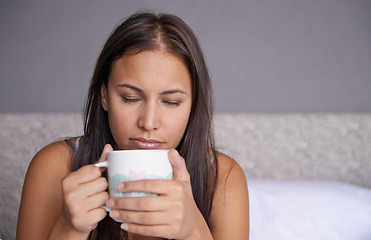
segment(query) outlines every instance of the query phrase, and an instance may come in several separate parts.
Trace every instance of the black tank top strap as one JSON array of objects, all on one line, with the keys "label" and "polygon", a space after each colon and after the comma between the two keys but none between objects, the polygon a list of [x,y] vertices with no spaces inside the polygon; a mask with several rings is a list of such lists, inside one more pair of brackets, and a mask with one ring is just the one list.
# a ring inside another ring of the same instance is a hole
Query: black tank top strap
[{"label": "black tank top strap", "polygon": [[79,147],[80,143],[80,141],[81,137],[78,137],[75,142],[74,144],[71,140],[71,138],[65,138],[63,141],[69,146],[73,153],[73,155],[75,155]]}]

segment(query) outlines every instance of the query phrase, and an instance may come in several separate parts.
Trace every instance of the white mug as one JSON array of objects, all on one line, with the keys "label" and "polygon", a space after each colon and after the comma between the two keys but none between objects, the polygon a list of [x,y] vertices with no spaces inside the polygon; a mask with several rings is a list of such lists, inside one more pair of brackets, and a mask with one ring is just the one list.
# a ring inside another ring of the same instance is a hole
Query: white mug
[{"label": "white mug", "polygon": [[168,154],[169,150],[161,150],[158,149],[154,150],[126,150],[112,151],[108,153],[107,161],[95,164],[98,167],[106,167],[108,172],[109,192],[110,197],[133,197],[156,196],[157,194],[145,192],[127,192],[125,193],[117,191],[116,185],[121,182],[146,179],[173,179],[173,172],[172,167],[169,161]]}]

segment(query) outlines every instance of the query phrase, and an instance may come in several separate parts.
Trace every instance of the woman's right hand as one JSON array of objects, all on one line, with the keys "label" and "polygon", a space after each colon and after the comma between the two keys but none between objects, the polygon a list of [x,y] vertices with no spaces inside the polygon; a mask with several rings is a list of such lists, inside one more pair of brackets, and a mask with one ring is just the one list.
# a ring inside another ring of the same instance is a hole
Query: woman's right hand
[{"label": "woman's right hand", "polygon": [[[87,233],[95,229],[99,221],[100,221],[105,217],[107,213],[102,207],[109,198],[109,196],[106,190],[108,186],[107,178],[101,177],[101,169],[91,164],[82,167],[76,171],[71,173],[64,178],[62,182],[63,202],[63,206],[62,213],[69,224],[77,231]],[[106,145],[104,148],[100,158],[98,162],[106,161],[108,152],[113,150],[110,145]]]}]

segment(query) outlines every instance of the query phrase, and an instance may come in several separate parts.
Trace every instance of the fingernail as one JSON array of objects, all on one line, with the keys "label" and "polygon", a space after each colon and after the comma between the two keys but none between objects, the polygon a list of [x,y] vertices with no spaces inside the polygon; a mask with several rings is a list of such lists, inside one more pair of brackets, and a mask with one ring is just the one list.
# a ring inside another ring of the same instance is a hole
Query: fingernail
[{"label": "fingernail", "polygon": [[119,216],[119,215],[118,211],[114,210],[112,211],[111,211],[109,215],[110,215],[111,218],[118,218]]},{"label": "fingernail", "polygon": [[122,190],[124,187],[124,183],[121,182],[116,185],[117,190]]},{"label": "fingernail", "polygon": [[109,200],[106,202],[106,206],[112,209],[114,206],[114,201],[113,200]]},{"label": "fingernail", "polygon": [[128,229],[128,225],[126,223],[122,223],[124,224],[121,224],[121,229],[125,230],[126,232]]},{"label": "fingernail", "polygon": [[103,147],[105,148],[112,145],[108,144],[107,144]]},{"label": "fingernail", "polygon": [[173,153],[177,156],[180,156],[179,152],[175,149],[172,149],[168,152],[170,153],[171,152],[175,152]]}]

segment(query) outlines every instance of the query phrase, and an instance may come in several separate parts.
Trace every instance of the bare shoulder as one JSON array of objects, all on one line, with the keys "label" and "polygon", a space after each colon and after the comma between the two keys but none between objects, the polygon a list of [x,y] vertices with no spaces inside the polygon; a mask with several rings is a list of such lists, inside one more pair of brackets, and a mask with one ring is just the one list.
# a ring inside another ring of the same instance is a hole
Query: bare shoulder
[{"label": "bare shoulder", "polygon": [[34,157],[31,161],[29,167],[28,172],[35,170],[48,171],[52,171],[57,170],[59,173],[62,170],[71,171],[72,167],[73,155],[71,149],[66,142],[62,141],[57,141],[59,142],[54,142],[48,145],[39,151]]},{"label": "bare shoulder", "polygon": [[31,161],[27,171],[24,184],[23,195],[27,194],[29,190],[37,190],[41,192],[45,189],[49,188],[51,189],[58,189],[61,182],[64,177],[72,171],[73,155],[72,150],[65,141],[59,141],[51,143],[42,149],[35,155]]},{"label": "bare shoulder", "polygon": [[65,141],[59,141],[51,143],[42,149],[35,155],[31,161],[27,171],[24,184],[23,195],[27,194],[27,190],[31,189],[34,190],[38,190],[43,193],[43,189],[51,188],[49,190],[58,189],[63,178],[67,175],[72,171],[73,155],[72,150]]},{"label": "bare shoulder", "polygon": [[249,231],[249,205],[248,190],[244,172],[236,161],[230,157],[222,153],[217,154],[218,170],[218,180],[214,196],[212,210],[210,215],[211,229],[214,239],[248,239]]},{"label": "bare shoulder", "polygon": [[234,159],[223,153],[218,153],[217,155],[218,169],[218,179],[219,177],[218,185],[222,184],[222,185],[227,183],[227,181],[241,181],[245,182],[245,176],[243,171],[240,166]]},{"label": "bare shoulder", "polygon": [[[24,183],[18,219],[17,234],[17,239],[30,239],[29,236],[34,236],[34,239],[46,239],[48,232],[54,222],[62,207],[62,198],[61,183],[64,177],[70,173],[72,169],[73,154],[71,148],[63,141],[59,141],[48,145],[39,151],[32,160],[27,171]],[[43,230],[41,232],[40,227],[41,225]]]}]

